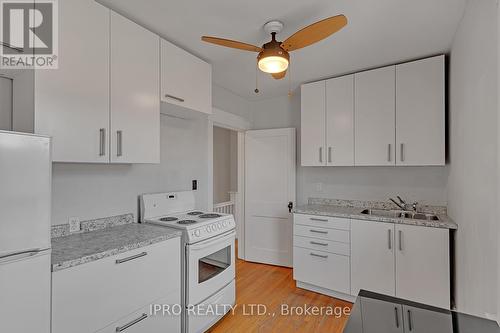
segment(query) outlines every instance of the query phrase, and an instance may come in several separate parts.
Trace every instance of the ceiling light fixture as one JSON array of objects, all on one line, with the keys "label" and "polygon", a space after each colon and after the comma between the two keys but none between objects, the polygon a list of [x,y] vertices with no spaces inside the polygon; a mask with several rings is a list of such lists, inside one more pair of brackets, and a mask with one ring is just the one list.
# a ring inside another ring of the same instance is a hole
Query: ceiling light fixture
[{"label": "ceiling light fixture", "polygon": [[258,55],[258,66],[261,71],[272,74],[279,73],[286,71],[288,67],[290,58],[289,53],[281,47],[281,43],[276,41],[275,36],[277,32],[272,32],[272,40],[264,45],[262,51]]}]

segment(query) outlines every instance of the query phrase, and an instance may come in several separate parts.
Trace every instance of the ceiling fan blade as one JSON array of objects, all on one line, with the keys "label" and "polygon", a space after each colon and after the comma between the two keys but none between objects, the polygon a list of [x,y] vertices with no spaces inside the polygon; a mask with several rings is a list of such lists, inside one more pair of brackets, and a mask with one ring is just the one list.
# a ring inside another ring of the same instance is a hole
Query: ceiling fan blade
[{"label": "ceiling fan blade", "polygon": [[273,78],[279,80],[279,79],[283,79],[286,75],[287,71],[285,69],[285,71],[277,73],[273,73],[271,74]]},{"label": "ceiling fan blade", "polygon": [[232,40],[214,37],[206,36],[202,36],[202,41],[222,46],[238,49],[247,51],[258,52],[262,51],[262,48],[249,44]]},{"label": "ceiling fan blade", "polygon": [[320,41],[343,28],[347,23],[347,18],[343,15],[337,15],[314,23],[300,30],[282,42],[281,46],[287,51],[293,51],[310,45]]}]

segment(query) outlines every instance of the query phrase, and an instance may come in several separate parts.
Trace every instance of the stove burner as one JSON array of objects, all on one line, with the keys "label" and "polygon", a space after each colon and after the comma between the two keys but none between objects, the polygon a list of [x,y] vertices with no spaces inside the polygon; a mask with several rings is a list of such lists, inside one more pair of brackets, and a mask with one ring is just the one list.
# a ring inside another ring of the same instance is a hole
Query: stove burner
[{"label": "stove burner", "polygon": [[204,214],[198,216],[201,218],[217,218],[222,216],[223,215],[212,213],[207,213],[209,214]]},{"label": "stove burner", "polygon": [[204,213],[200,211],[193,211],[186,214],[189,215],[200,215]]},{"label": "stove burner", "polygon": [[178,221],[177,223],[183,225],[192,224],[198,222],[194,220],[180,220],[182,221]]},{"label": "stove burner", "polygon": [[166,222],[176,221],[179,219],[175,217],[163,217],[158,220]]}]

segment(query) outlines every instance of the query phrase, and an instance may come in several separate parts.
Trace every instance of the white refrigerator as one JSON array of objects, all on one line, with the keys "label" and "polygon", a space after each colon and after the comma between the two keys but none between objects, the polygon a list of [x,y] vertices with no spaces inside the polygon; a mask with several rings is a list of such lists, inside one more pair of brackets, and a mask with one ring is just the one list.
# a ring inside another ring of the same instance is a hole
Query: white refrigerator
[{"label": "white refrigerator", "polygon": [[19,333],[33,332],[42,333],[50,333],[51,261],[50,239],[51,185],[51,138],[14,132],[0,131],[0,332]]}]

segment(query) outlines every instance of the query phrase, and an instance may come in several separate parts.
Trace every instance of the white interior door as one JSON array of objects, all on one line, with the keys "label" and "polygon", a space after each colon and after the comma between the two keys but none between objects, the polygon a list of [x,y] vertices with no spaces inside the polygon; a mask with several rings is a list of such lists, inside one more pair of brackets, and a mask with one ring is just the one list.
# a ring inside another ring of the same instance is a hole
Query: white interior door
[{"label": "white interior door", "polygon": [[292,215],[289,211],[287,206],[289,202],[295,203],[295,171],[296,160],[295,146],[296,142],[295,129],[291,128],[284,129],[256,130],[246,132],[245,144],[245,260],[284,266],[292,266]]}]

